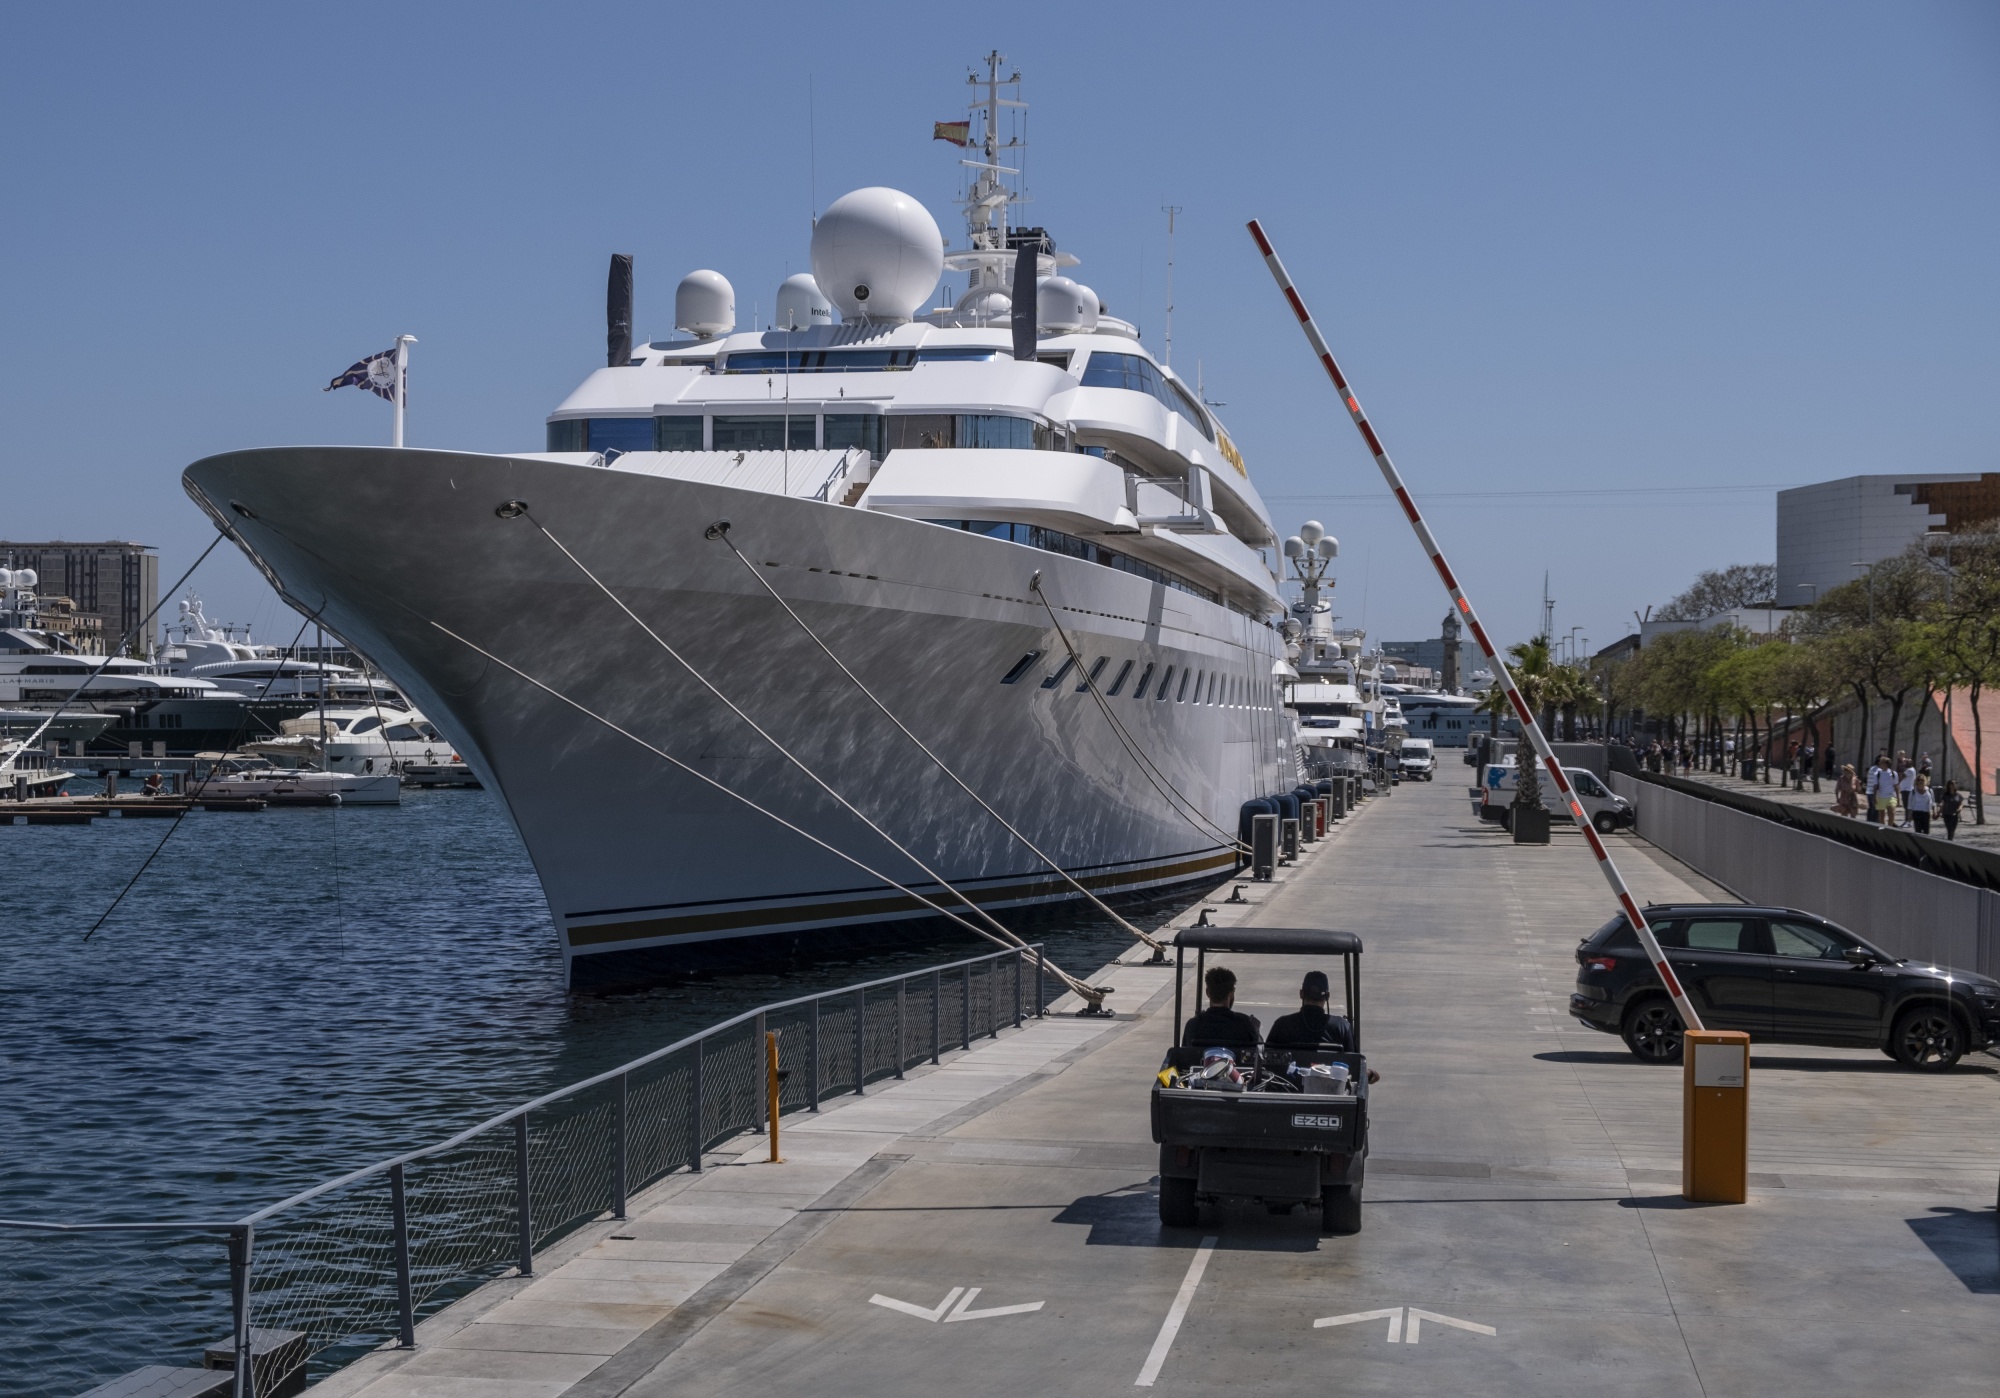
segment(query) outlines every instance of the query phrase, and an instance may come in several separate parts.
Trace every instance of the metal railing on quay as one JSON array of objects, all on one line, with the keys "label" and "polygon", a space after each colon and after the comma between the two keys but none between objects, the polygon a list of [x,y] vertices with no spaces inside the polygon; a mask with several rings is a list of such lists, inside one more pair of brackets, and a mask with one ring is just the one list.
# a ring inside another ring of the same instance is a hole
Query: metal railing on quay
[{"label": "metal railing on quay", "polygon": [[497,1276],[534,1273],[535,1253],[589,1221],[625,1217],[630,1197],[672,1173],[701,1171],[704,1153],[729,1139],[767,1129],[766,1033],[779,1038],[779,1112],[817,1112],[828,1098],[854,1093],[1041,1014],[1062,991],[1037,944],[759,1007],[606,1072],[535,1098],[435,1144],[355,1170],[234,1220],[70,1224],[0,1218],[0,1326],[13,1360],[0,1374],[0,1397],[75,1394],[147,1363],[207,1363],[234,1370],[233,1398],[293,1391],[308,1376],[316,1379],[383,1345],[412,1346],[417,1323]]}]

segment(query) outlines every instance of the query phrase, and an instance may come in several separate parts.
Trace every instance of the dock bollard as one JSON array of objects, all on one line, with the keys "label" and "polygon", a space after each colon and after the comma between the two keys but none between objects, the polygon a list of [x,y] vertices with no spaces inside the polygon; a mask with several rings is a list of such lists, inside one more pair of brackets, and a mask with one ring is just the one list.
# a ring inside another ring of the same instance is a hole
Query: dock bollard
[{"label": "dock bollard", "polygon": [[779,1148],[780,1080],[777,1032],[767,1031],[765,1035],[769,1144],[769,1163],[783,1163]]},{"label": "dock bollard", "polygon": [[1257,814],[1252,817],[1252,878],[1257,881],[1269,881],[1274,878],[1278,855],[1278,817],[1274,814]]},{"label": "dock bollard", "polygon": [[1747,1199],[1747,1120],[1749,1035],[1741,1032],[1701,1030],[1684,1033],[1683,1197],[1694,1202],[1744,1203]]}]

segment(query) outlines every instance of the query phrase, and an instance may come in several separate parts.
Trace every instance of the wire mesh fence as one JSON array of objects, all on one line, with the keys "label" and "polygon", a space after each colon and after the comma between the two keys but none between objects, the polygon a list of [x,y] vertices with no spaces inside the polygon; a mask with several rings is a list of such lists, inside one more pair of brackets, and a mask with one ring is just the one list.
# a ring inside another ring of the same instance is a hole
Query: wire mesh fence
[{"label": "wire mesh fence", "polygon": [[[124,1376],[135,1381],[123,1394],[183,1393],[188,1367],[213,1368],[235,1398],[288,1392],[386,1344],[410,1345],[416,1323],[498,1276],[533,1272],[535,1252],[591,1221],[624,1216],[629,1196],[678,1171],[699,1169],[704,1151],[766,1125],[766,1034],[777,1036],[780,1112],[809,1111],[1039,1015],[1061,990],[1036,947],[990,955],[756,1009],[606,1073],[545,1095],[435,1145],[368,1166],[236,1220],[69,1225],[0,1219],[0,1330],[17,1360],[0,1367],[0,1398],[77,1394]],[[102,1274],[119,1277],[119,1295],[76,1294],[56,1285],[58,1249],[92,1249]],[[104,1333],[108,1315],[139,1323],[160,1347],[149,1379],[132,1372],[131,1347]]]}]

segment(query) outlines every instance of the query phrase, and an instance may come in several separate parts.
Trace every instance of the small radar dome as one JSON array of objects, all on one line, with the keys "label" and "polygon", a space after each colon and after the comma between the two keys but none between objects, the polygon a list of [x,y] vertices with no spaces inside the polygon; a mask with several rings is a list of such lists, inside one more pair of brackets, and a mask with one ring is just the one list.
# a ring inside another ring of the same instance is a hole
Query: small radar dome
[{"label": "small radar dome", "polygon": [[943,273],[943,238],[932,215],[914,197],[886,187],[870,187],[847,193],[830,205],[814,228],[810,247],[813,277],[845,319],[893,323],[908,321],[934,290]]},{"label": "small radar dome", "polygon": [[974,288],[962,295],[954,307],[955,315],[963,320],[970,320],[978,324],[1005,323],[1011,318],[1012,298],[1002,291]]},{"label": "small radar dome", "polygon": [[735,305],[733,287],[726,277],[715,271],[703,269],[689,273],[680,282],[675,294],[675,324],[677,328],[704,340],[731,331],[735,325]]},{"label": "small radar dome", "polygon": [[1306,556],[1308,548],[1304,540],[1298,535],[1287,537],[1283,544],[1283,552],[1285,557],[1292,559],[1298,559]]},{"label": "small radar dome", "polygon": [[36,586],[39,580],[39,574],[32,568],[13,569],[11,575],[11,585],[20,588],[32,588]]},{"label": "small radar dome", "polygon": [[1050,333],[1061,334],[1079,332],[1096,323],[1097,305],[1094,293],[1068,277],[1055,276],[1041,282],[1038,294],[1038,320],[1041,329]]},{"label": "small radar dome", "polygon": [[1322,525],[1316,520],[1310,520],[1301,526],[1298,536],[1307,546],[1315,546],[1324,535],[1325,531]]},{"label": "small radar dome", "polygon": [[810,274],[800,273],[787,278],[780,286],[775,304],[774,328],[784,330],[801,330],[816,326],[831,326],[834,322],[833,309]]},{"label": "small radar dome", "polygon": [[1325,535],[1316,543],[1316,551],[1321,558],[1330,560],[1338,556],[1338,541],[1334,536]]}]

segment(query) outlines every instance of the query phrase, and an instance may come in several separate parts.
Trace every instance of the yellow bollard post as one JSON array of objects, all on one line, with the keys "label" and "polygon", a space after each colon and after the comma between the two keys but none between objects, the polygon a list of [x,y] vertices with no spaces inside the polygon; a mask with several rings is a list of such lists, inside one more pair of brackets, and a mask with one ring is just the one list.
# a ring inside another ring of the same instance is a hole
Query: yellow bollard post
[{"label": "yellow bollard post", "polygon": [[1694,1202],[1744,1203],[1747,1198],[1747,1124],[1749,1036],[1741,1032],[1700,1030],[1684,1034],[1683,1197]]},{"label": "yellow bollard post", "polygon": [[766,1032],[767,1097],[768,1109],[769,1163],[783,1163],[779,1150],[780,1084],[778,1052],[778,1037],[776,1032]]}]

